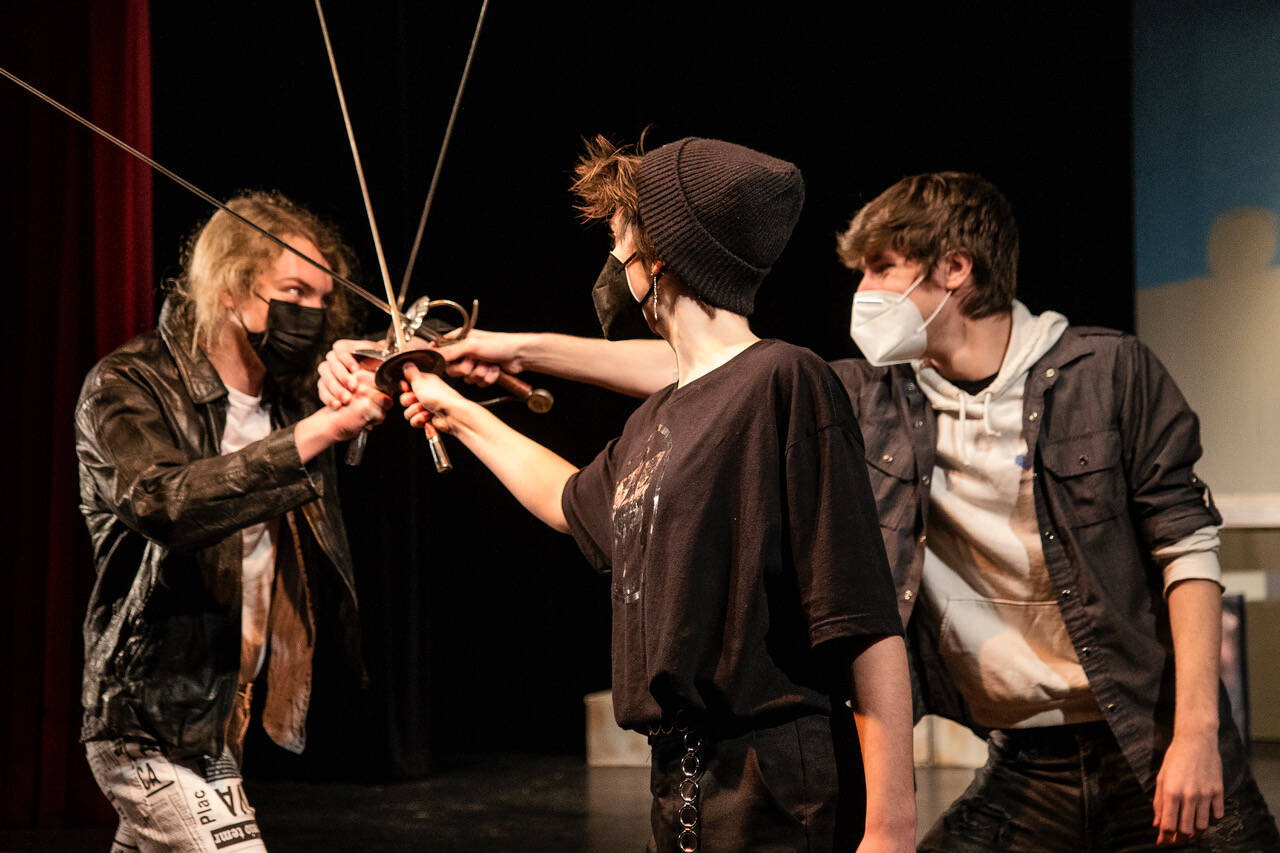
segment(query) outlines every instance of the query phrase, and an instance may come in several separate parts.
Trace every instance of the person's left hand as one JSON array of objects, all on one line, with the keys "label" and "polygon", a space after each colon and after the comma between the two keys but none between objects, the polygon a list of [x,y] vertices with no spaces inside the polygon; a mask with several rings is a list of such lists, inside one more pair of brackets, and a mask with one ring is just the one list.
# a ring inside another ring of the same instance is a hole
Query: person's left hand
[{"label": "person's left hand", "polygon": [[1189,735],[1175,735],[1165,755],[1156,781],[1153,826],[1158,829],[1157,844],[1169,844],[1186,841],[1208,828],[1211,822],[1223,817],[1224,797],[1221,760],[1215,731]]},{"label": "person's left hand", "polygon": [[336,340],[318,368],[317,390],[322,403],[333,410],[350,403],[355,394],[360,393],[362,381],[372,380],[378,362],[359,358],[355,353],[376,346],[373,342],[357,339]]}]

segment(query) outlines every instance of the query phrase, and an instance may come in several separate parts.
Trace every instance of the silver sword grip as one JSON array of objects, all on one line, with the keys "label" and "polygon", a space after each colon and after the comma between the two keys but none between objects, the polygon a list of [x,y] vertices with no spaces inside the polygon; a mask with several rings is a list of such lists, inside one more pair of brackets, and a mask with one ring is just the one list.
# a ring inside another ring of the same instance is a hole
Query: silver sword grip
[{"label": "silver sword grip", "polygon": [[354,467],[361,464],[365,449],[368,441],[369,429],[367,428],[359,433],[348,445],[347,451],[345,457],[345,464]]},{"label": "silver sword grip", "polygon": [[435,468],[438,473],[444,473],[452,470],[453,468],[451,461],[441,438],[438,433],[431,433],[427,437],[428,446]]}]

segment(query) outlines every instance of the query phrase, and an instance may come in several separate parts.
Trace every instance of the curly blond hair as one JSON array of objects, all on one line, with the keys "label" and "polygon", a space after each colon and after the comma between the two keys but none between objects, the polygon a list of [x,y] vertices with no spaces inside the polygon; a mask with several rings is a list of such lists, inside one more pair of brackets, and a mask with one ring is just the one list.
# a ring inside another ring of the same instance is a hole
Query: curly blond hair
[{"label": "curly blond hair", "polygon": [[[220,209],[187,240],[182,257],[182,272],[173,282],[173,294],[193,307],[194,319],[193,345],[209,347],[215,342],[223,323],[231,320],[219,299],[226,292],[237,302],[248,296],[258,275],[273,264],[285,249]],[[277,192],[250,192],[238,196],[227,203],[228,208],[281,239],[291,236],[306,238],[319,250],[327,267],[342,276],[351,277],[355,258],[334,227]],[[347,331],[352,324],[352,306],[345,289],[334,281],[334,288],[326,299],[326,338],[330,341]]]}]

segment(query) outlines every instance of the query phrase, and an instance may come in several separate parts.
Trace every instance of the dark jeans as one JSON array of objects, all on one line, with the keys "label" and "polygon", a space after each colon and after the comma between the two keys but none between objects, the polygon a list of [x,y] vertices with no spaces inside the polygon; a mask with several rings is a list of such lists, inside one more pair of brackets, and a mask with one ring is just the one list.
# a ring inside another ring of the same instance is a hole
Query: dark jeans
[{"label": "dark jeans", "polygon": [[[694,828],[700,852],[758,850],[828,851],[835,848],[838,784],[830,717],[816,714],[773,727],[750,731],[740,736],[720,739],[704,735],[696,780],[699,792],[698,821]],[[651,822],[653,834],[648,849],[662,853],[679,850],[678,839],[683,829],[679,812],[685,804],[679,790],[685,775],[680,767],[688,752],[682,732],[650,736],[652,749],[651,788],[653,796]]]},{"label": "dark jeans", "polygon": [[918,847],[920,853],[974,853],[988,850],[1003,853],[1085,853],[1089,851],[1240,851],[1250,853],[1280,852],[1280,835],[1250,772],[1225,799],[1225,815],[1197,838],[1179,845],[1156,847],[1152,800],[1140,786],[1105,722],[1079,725],[993,732],[989,741],[989,759],[964,794],[945,812]]}]

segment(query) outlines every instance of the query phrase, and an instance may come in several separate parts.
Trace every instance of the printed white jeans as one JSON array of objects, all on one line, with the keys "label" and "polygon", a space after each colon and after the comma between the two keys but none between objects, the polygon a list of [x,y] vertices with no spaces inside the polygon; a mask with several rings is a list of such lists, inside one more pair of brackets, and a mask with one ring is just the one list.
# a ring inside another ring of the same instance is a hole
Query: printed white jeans
[{"label": "printed white jeans", "polygon": [[245,794],[239,765],[227,750],[217,758],[206,756],[191,760],[170,761],[157,746],[130,739],[88,742],[86,749],[93,776],[121,818],[110,853],[174,851],[178,853],[246,853],[265,850],[255,819],[255,812]]},{"label": "printed white jeans", "polygon": [[155,743],[128,739],[93,741],[85,745],[90,768],[100,788],[121,818],[110,853],[169,853],[266,853],[256,821],[255,812],[244,791],[239,754],[248,721],[250,690],[246,687],[239,692],[228,735],[234,742],[219,756],[200,756],[192,759],[170,760]]}]

